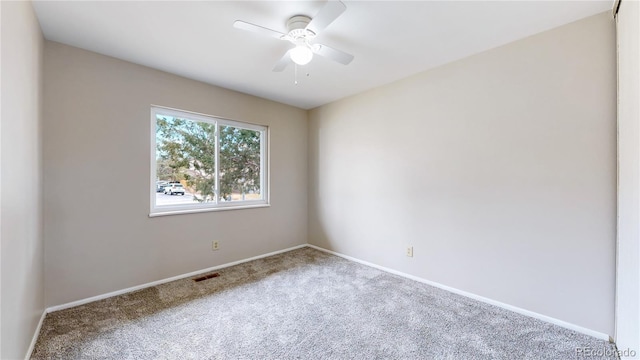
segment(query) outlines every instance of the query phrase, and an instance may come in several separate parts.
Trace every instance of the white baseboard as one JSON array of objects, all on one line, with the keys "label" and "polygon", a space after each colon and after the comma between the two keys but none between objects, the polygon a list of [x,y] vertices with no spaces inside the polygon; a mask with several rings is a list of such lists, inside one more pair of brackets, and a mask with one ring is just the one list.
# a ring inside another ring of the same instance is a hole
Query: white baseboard
[{"label": "white baseboard", "polygon": [[25,360],[29,360],[31,357],[40,333],[41,329],[42,326],[47,313],[46,309],[42,314],[40,318],[39,322],[36,328],[29,347],[25,357]]},{"label": "white baseboard", "polygon": [[306,247],[308,244],[302,244],[297,246],[260,255],[208,268],[168,278],[147,283],[124,289],[75,301],[50,307],[46,309],[46,313],[49,313],[66,309],[116,296],[147,288],[182,279],[225,268],[251,261],[287,252],[301,248]]},{"label": "white baseboard", "polygon": [[47,308],[41,319],[27,354],[27,360],[30,356],[46,314],[65,309],[124,294],[173,281],[182,279],[259,259],[287,252],[301,248],[308,247],[334,255],[371,267],[445,290],[460,295],[505,309],[527,316],[534,318],[606,341],[610,341],[611,337],[607,334],[586,328],[538,313],[504,303],[488,298],[451,287],[415,276],[368,262],[346,255],[309,244],[304,244],[289,248],[208,268],[148,283],[112,292]]},{"label": "white baseboard", "polygon": [[314,245],[308,244],[307,246],[333,255],[390,273],[432,286],[460,295],[508,310],[556,325],[606,341],[611,341],[611,337],[607,334],[596,331],[541,314],[484,297],[435,282],[405,273],[388,268],[365,261],[346,255],[319,247]]}]

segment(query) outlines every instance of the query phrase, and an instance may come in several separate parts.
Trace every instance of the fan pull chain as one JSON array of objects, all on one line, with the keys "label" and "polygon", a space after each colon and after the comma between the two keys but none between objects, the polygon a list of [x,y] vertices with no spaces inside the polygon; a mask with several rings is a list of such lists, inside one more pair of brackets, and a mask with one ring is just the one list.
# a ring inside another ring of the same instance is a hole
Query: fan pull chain
[{"label": "fan pull chain", "polygon": [[[298,73],[298,65],[294,63],[294,84],[297,85],[298,85],[297,75]],[[306,72],[306,77],[310,77],[310,72]]]}]

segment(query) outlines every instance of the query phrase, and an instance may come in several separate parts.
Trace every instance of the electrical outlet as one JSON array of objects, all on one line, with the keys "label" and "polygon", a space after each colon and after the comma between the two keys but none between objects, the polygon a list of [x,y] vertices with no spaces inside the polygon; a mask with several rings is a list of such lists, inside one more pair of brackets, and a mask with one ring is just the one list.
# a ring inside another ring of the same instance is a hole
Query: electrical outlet
[{"label": "electrical outlet", "polygon": [[411,246],[409,247],[407,247],[406,252],[406,256],[409,257],[413,257],[413,247]]},{"label": "electrical outlet", "polygon": [[213,241],[212,244],[212,251],[220,250],[219,249],[219,242],[217,241]]}]

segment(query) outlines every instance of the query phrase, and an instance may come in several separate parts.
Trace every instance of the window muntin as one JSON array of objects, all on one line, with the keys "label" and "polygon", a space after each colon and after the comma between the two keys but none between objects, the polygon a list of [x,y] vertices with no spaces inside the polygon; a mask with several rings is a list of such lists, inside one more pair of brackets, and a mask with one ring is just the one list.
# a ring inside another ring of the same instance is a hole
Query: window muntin
[{"label": "window muntin", "polygon": [[[198,114],[157,107],[152,107],[151,112],[152,143],[151,160],[151,216],[157,215],[247,207],[264,206],[268,205],[267,189],[267,127]],[[184,194],[172,193],[170,185],[178,182],[184,186]],[[167,186],[157,186],[165,182]]]}]

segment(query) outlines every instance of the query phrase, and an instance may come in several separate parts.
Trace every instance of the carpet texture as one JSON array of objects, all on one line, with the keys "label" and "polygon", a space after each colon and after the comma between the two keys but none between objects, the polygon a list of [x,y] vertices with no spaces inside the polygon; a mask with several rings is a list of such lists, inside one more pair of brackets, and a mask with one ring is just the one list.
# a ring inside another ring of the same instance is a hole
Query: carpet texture
[{"label": "carpet texture", "polygon": [[[184,279],[46,315],[32,358],[33,359],[376,359],[615,359],[614,346],[607,342],[384,272],[309,248],[303,248],[282,254],[219,270],[220,276],[200,282]],[[589,356],[577,352],[577,348],[590,350]]]}]

